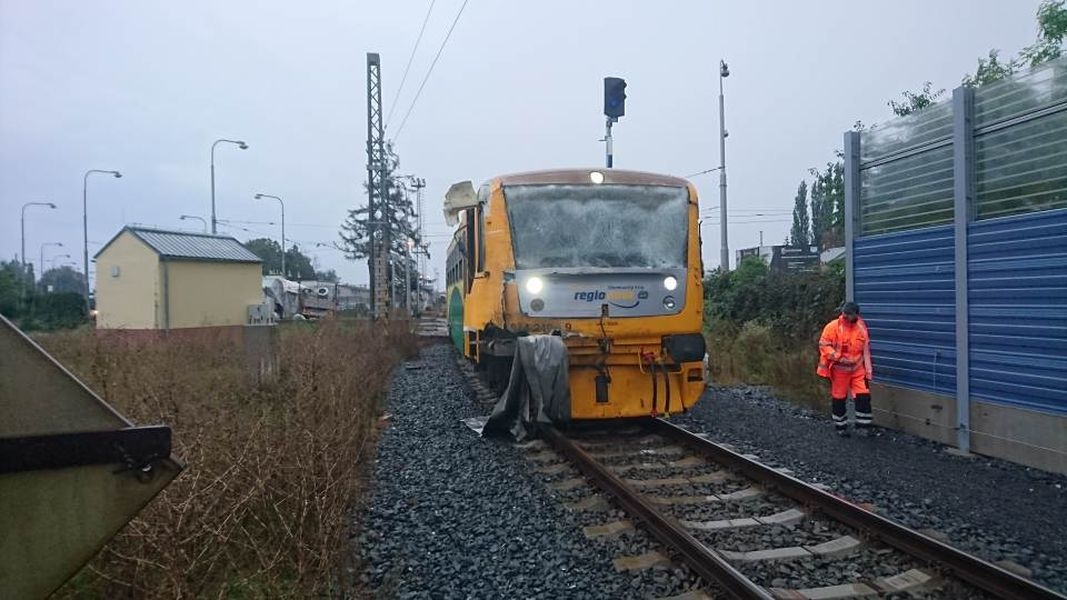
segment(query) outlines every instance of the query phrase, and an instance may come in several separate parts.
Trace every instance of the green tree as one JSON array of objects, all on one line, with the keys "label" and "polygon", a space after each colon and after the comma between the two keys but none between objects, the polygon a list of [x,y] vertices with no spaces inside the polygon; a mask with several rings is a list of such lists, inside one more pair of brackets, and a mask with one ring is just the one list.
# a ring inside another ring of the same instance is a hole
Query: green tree
[{"label": "green tree", "polygon": [[1063,53],[1063,43],[1067,35],[1067,0],[1044,0],[1039,6],[1036,17],[1038,24],[1038,40],[1033,44],[1023,49],[1017,60],[1033,67],[1043,63],[1060,57]]},{"label": "green tree", "polygon": [[926,81],[921,89],[918,93],[906,90],[902,94],[905,100],[901,102],[890,100],[888,104],[893,112],[898,116],[906,116],[936,103],[945,93],[945,89],[933,90],[931,81]]},{"label": "green tree", "polygon": [[[264,275],[280,275],[282,270],[282,253],[281,248],[277,241],[269,238],[257,238],[247,241],[244,245],[262,260],[262,271]],[[316,278],[316,274],[310,258],[301,252],[298,246],[295,244],[285,252],[285,278],[293,280],[311,280]]]},{"label": "green tree", "polygon": [[313,280],[317,278],[311,259],[300,251],[298,246],[295,244],[286,251],[285,256],[286,275],[288,279],[301,280]]},{"label": "green tree", "polygon": [[19,318],[27,309],[27,299],[29,291],[27,272],[23,270],[22,266],[18,261],[12,260],[0,263],[0,313],[12,319]]},{"label": "green tree", "polygon": [[789,243],[794,246],[808,246],[811,242],[811,227],[807,205],[808,187],[806,181],[802,180],[798,187],[793,213],[793,219]]},{"label": "green tree", "polygon": [[986,57],[978,59],[978,65],[974,75],[968,74],[962,79],[963,86],[980,87],[1004,78],[1023,68],[1034,67],[1062,56],[1064,40],[1067,36],[1067,0],[1044,0],[1039,6],[1036,15],[1038,30],[1038,38],[1034,43],[1024,48],[1017,57],[1005,62],[1001,60],[997,49],[991,49]]},{"label": "green tree", "polygon": [[245,247],[258,256],[262,261],[262,272],[264,275],[277,274],[281,274],[281,249],[278,242],[269,238],[255,238],[244,243]]},{"label": "green tree", "polygon": [[844,238],[844,195],[843,164],[838,161],[827,163],[824,170],[812,168],[808,171],[814,178],[811,188],[810,200],[811,210],[811,227],[812,243],[822,250],[842,245]]},{"label": "green tree", "polygon": [[[348,259],[355,260],[369,258],[373,239],[377,240],[377,244],[385,244],[385,231],[390,231],[388,252],[395,257],[408,255],[407,245],[410,239],[413,248],[425,251],[425,247],[415,227],[415,213],[411,198],[414,177],[396,174],[400,163],[392,144],[388,142],[385,148],[386,168],[385,181],[387,206],[376,207],[376,214],[371,214],[368,206],[351,210],[339,230],[340,248]],[[387,274],[387,278],[391,277],[392,286],[402,290],[404,286],[402,259],[387,260],[387,267],[393,271]]]},{"label": "green tree", "polygon": [[42,293],[70,293],[83,294],[85,287],[85,279],[81,273],[68,266],[58,267],[44,272],[38,284],[38,290]]},{"label": "green tree", "polygon": [[1015,69],[1014,61],[1002,62],[999,58],[999,50],[993,49],[989,51],[987,58],[978,58],[978,66],[974,75],[966,74],[962,81],[963,85],[971,87],[979,87],[998,80],[1013,73]]}]

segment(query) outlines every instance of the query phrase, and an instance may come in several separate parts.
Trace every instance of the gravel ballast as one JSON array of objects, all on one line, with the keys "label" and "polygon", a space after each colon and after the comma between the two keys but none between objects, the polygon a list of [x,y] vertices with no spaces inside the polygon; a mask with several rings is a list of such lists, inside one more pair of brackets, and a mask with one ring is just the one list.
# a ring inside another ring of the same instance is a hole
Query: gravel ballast
[{"label": "gravel ballast", "polygon": [[683,567],[652,569],[638,573],[616,572],[611,561],[622,553],[640,554],[658,547],[640,530],[609,540],[589,540],[583,536],[582,525],[619,519],[619,513],[570,513],[562,502],[593,493],[587,485],[562,495],[546,485],[560,477],[541,475],[523,451],[507,441],[481,439],[459,421],[488,411],[474,400],[456,365],[455,353],[447,344],[425,347],[420,357],[397,370],[385,409],[390,416],[382,430],[368,499],[359,514],[355,552],[359,560],[361,593],[377,598],[652,598],[682,593],[697,585],[696,579]]},{"label": "gravel ballast", "polygon": [[826,484],[833,491],[856,502],[873,504],[877,511],[908,526],[948,537],[947,542],[992,562],[1007,560],[1030,570],[1035,581],[1067,594],[1067,478],[1004,461],[980,456],[962,457],[945,452],[947,447],[907,434],[885,429],[876,437],[837,438],[828,417],[779,399],[767,387],[710,387],[698,405],[687,415],[674,417],[673,422],[695,432],[706,432],[713,441],[733,444],[739,451],[757,454],[762,462],[791,469],[797,477],[809,482]]},{"label": "gravel ballast", "polygon": [[[705,587],[680,563],[638,572],[615,572],[613,558],[664,550],[639,527],[609,538],[587,540],[581,528],[628,518],[615,507],[572,512],[563,505],[598,493],[587,483],[558,490],[551,487],[579,477],[573,467],[550,469],[562,461],[543,448],[521,448],[507,441],[481,439],[460,420],[486,414],[490,406],[478,402],[457,366],[453,348],[443,344],[424,348],[421,356],[398,369],[391,387],[366,502],[355,517],[358,535],[354,541],[361,595],[385,598],[661,598]],[[947,537],[950,543],[991,561],[1009,560],[1032,572],[1035,581],[1067,593],[1067,478],[989,458],[952,456],[940,445],[890,430],[877,437],[838,439],[827,416],[775,398],[767,388],[711,387],[690,414],[675,416],[672,422],[755,455],[768,464],[790,468],[799,479],[820,484],[856,502],[873,504],[878,512],[909,526]],[[832,566],[819,560],[755,568],[763,584],[792,587],[810,582],[810,574]],[[644,468],[645,457],[607,458],[625,478],[637,480],[699,472],[697,468]],[[709,506],[690,515],[710,519],[746,514],[746,508],[770,513],[785,505],[774,495],[739,504]],[[750,485],[742,480],[648,490],[657,495],[726,493]],[[753,532],[752,548],[779,541],[787,545],[808,532],[804,528]],[[610,453],[612,445],[590,441],[596,453]],[[866,573],[875,574],[877,564],[856,558]],[[953,597],[955,590],[943,589],[929,597]],[[682,506],[667,506],[666,510],[682,518]]]}]

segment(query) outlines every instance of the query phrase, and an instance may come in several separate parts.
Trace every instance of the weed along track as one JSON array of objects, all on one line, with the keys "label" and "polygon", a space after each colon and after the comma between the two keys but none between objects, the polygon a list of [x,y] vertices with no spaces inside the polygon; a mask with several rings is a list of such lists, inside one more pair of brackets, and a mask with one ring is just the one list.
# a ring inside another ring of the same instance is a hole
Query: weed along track
[{"label": "weed along track", "polygon": [[611,544],[640,530],[654,537],[660,547],[638,554],[626,554],[627,544],[621,544],[613,565],[620,571],[667,568],[671,563],[683,563],[701,578],[703,585],[689,591],[689,598],[709,597],[815,599],[866,597],[979,598],[1064,598],[1055,592],[903,526],[762,463],[754,456],[741,454],[662,420],[650,420],[635,428],[561,431],[550,427],[542,429],[542,440],[520,444],[531,466],[577,515],[587,539]]}]

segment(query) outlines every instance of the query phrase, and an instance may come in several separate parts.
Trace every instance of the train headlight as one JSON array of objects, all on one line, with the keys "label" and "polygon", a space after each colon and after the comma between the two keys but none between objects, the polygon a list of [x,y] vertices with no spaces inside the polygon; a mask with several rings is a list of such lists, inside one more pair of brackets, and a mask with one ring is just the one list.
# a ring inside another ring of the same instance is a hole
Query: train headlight
[{"label": "train headlight", "polygon": [[663,300],[663,305],[666,310],[674,310],[676,307],[676,303],[675,299],[671,296],[666,296]]},{"label": "train headlight", "polygon": [[678,284],[678,282],[676,278],[672,276],[668,276],[663,280],[663,284],[666,290],[671,291],[675,290]]},{"label": "train headlight", "polygon": [[539,277],[534,276],[526,279],[525,287],[528,292],[532,294],[539,294],[543,290],[544,284],[543,280]]},{"label": "train headlight", "polygon": [[590,173],[590,179],[593,184],[602,184],[604,180],[604,176],[602,172],[594,171]]}]

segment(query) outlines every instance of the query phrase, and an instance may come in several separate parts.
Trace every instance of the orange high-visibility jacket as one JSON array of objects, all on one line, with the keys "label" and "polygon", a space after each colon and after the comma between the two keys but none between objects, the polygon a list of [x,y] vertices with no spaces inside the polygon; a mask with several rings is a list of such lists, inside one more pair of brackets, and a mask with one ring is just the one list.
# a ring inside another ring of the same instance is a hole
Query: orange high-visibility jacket
[{"label": "orange high-visibility jacket", "polygon": [[865,322],[858,318],[855,324],[849,323],[843,315],[825,326],[819,341],[820,359],[816,374],[822,377],[830,377],[831,369],[835,368],[845,371],[851,371],[862,365],[869,380],[873,374],[871,359],[868,330]]}]

